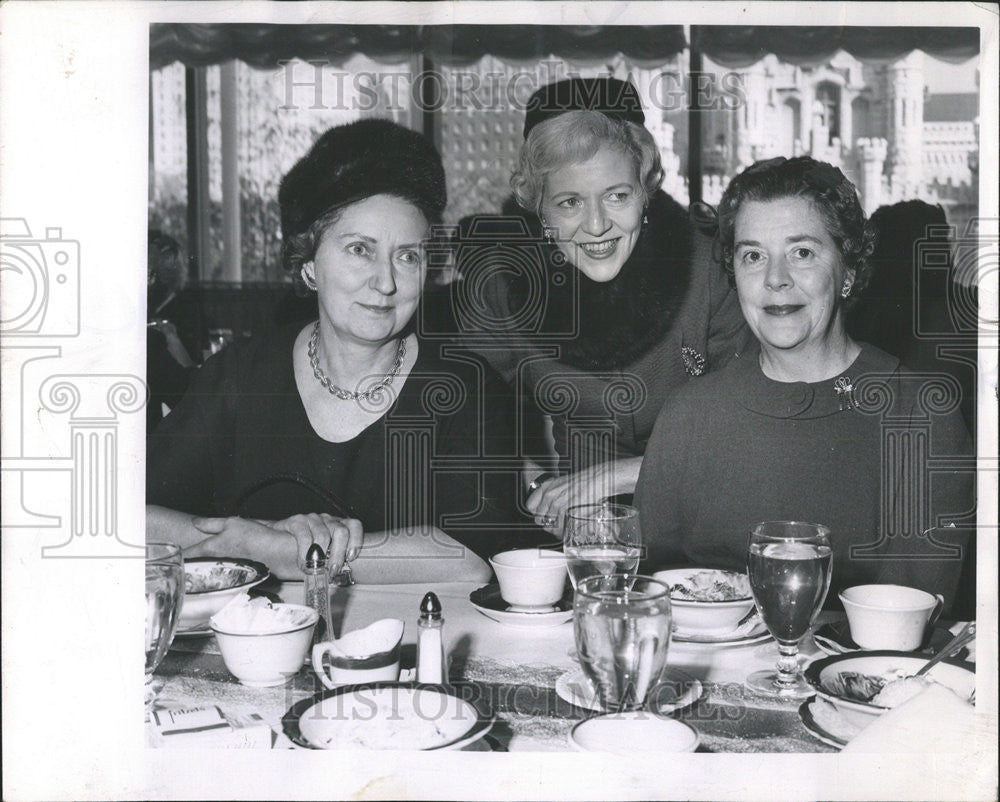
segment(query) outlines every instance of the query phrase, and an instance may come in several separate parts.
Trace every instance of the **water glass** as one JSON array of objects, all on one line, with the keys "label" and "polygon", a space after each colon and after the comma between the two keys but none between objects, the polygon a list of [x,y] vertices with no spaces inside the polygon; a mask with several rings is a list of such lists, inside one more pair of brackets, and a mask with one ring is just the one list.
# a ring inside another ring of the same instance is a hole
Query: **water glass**
[{"label": "water glass", "polygon": [[823,525],[793,521],[772,521],[756,524],[750,535],[747,561],[749,581],[756,606],[766,627],[777,643],[780,656],[776,669],[755,672],[747,678],[747,685],[757,692],[789,698],[802,698],[812,695],[815,691],[803,680],[798,662],[798,643],[811,627],[823,604],[831,582],[832,558],[828,529]]},{"label": "water glass", "polygon": [[606,502],[573,506],[569,508],[565,517],[563,535],[563,549],[567,559],[567,567],[573,587],[577,588],[582,580],[591,576],[607,576],[618,573],[636,575],[641,553],[641,535],[638,509],[628,505]]},{"label": "water glass", "polygon": [[617,711],[639,708],[644,704],[651,690],[657,685],[666,660],[671,631],[670,588],[665,584],[649,577],[618,573],[607,576],[594,576],[581,580],[576,590],[574,605],[574,630],[578,658],[584,672],[595,687],[602,705],[608,710]]},{"label": "water glass", "polygon": [[151,709],[155,696],[152,677],[173,641],[185,592],[183,561],[180,547],[170,543],[147,543],[145,547],[145,593],[146,607],[145,630],[145,699],[147,711]]}]

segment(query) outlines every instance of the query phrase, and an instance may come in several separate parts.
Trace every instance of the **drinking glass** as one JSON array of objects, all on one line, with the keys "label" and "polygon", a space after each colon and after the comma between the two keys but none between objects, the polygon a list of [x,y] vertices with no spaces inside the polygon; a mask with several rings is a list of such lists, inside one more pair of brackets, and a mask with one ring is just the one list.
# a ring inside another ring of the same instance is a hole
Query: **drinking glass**
[{"label": "drinking glass", "polygon": [[157,693],[153,685],[153,675],[173,641],[185,592],[183,562],[180,547],[173,544],[163,543],[147,543],[145,547],[145,589],[146,609],[145,632],[145,702],[147,714],[151,709]]},{"label": "drinking glass", "polygon": [[632,506],[606,502],[573,506],[566,513],[563,532],[563,549],[567,559],[567,568],[574,588],[578,588],[580,582],[590,576],[607,576],[618,573],[636,575],[641,553],[641,536],[638,510]]},{"label": "drinking glass", "polygon": [[593,576],[581,580],[576,589],[574,604],[574,630],[578,658],[584,672],[596,688],[601,703],[606,709],[617,711],[639,708],[644,704],[650,691],[656,686],[665,664],[671,632],[670,586],[649,577],[618,573],[607,576]]},{"label": "drinking glass", "polygon": [[798,644],[813,623],[823,604],[831,582],[832,558],[828,529],[823,525],[793,521],[774,521],[757,524],[750,534],[747,560],[749,580],[756,606],[768,630],[777,643],[780,656],[776,669],[755,672],[747,678],[747,685],[757,692],[791,698],[803,698],[813,694],[813,690],[802,678],[798,660]]}]

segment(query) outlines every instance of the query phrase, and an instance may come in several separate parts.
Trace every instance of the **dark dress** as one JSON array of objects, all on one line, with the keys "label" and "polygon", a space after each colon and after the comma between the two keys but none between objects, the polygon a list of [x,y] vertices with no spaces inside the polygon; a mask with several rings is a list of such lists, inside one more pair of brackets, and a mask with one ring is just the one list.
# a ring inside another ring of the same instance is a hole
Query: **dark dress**
[{"label": "dark dress", "polygon": [[179,402],[188,387],[194,368],[182,366],[169,351],[165,335],[156,329],[147,327],[147,384],[150,391],[146,409],[147,417],[147,432],[155,428],[163,417],[163,404],[171,409]]},{"label": "dark dress", "polygon": [[533,216],[484,220],[461,241],[458,265],[463,278],[452,293],[459,337],[489,360],[522,397],[522,449],[527,457],[545,453],[543,436],[531,420],[539,412],[551,416],[553,441],[563,470],[577,470],[608,459],[642,456],[661,406],[694,377],[723,366],[751,340],[736,298],[718,264],[712,258],[712,240],[692,227],[685,210],[661,190],[652,199],[636,246],[617,277],[606,284],[592,281],[568,262],[556,244],[543,242],[539,221]]},{"label": "dark dress", "polygon": [[[860,355],[841,377],[818,383],[780,383],[766,377],[753,350],[723,370],[689,386],[663,409],[648,446],[636,492],[650,571],[680,562],[745,571],[748,535],[753,524],[767,520],[804,520],[829,526],[834,558],[832,583],[826,606],[838,606],[837,591],[849,586],[876,582],[908,585],[943,594],[949,602],[971,589],[958,587],[964,552],[949,551],[948,545],[967,547],[974,506],[975,454],[955,399],[901,366],[897,358],[864,344]],[[965,523],[942,537],[946,545],[933,543],[920,535],[937,521]],[[852,385],[853,407],[836,388]]]},{"label": "dark dress", "polygon": [[361,519],[366,532],[390,531],[431,522],[483,557],[524,540],[516,507],[517,475],[509,464],[514,453],[513,426],[505,385],[479,357],[455,348],[439,357],[437,345],[421,343],[414,368],[383,416],[355,437],[339,444],[321,439],[310,424],[295,383],[291,350],[301,325],[293,325],[261,338],[232,344],[204,364],[183,400],[147,439],[147,502],[193,514],[279,520],[298,513],[323,512]]}]

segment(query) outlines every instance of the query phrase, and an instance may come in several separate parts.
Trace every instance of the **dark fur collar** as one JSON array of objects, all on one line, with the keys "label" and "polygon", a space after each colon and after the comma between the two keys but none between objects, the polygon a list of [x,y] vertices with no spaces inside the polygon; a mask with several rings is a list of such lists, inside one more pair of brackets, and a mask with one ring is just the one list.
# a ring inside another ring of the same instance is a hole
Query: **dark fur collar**
[{"label": "dark fur collar", "polygon": [[[562,342],[560,361],[581,369],[595,371],[625,368],[661,341],[672,325],[685,296],[691,276],[692,231],[686,210],[665,193],[659,190],[652,199],[647,210],[648,223],[644,225],[633,252],[616,278],[606,283],[593,282],[577,270],[573,273],[580,286],[579,314],[573,322],[573,281],[558,286],[550,283],[543,328],[547,331],[567,332],[572,325],[579,333],[575,338]],[[516,281],[510,289],[515,308],[521,308],[527,287]],[[563,258],[555,246],[549,246],[549,262]],[[540,227],[535,218],[528,223],[533,230]]]}]

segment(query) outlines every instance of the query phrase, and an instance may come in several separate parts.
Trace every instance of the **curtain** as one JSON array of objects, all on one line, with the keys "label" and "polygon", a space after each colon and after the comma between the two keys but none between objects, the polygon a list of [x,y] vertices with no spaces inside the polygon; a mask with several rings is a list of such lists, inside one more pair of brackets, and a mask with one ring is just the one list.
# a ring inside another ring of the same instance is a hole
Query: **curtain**
[{"label": "curtain", "polygon": [[857,59],[867,62],[892,62],[916,49],[942,60],[954,63],[965,61],[979,54],[979,28],[856,27],[758,26],[691,26],[692,47],[707,55],[717,64],[732,69],[744,68],[755,63],[769,53],[773,53],[782,61],[803,66],[818,66],[826,63],[839,50],[845,50]]},{"label": "curtain", "polygon": [[383,63],[399,63],[422,51],[438,64],[460,66],[473,63],[490,54],[507,61],[534,63],[552,54],[572,62],[596,64],[620,52],[640,66],[659,66],[687,47],[682,25],[648,26],[447,25],[438,26],[223,24],[156,24],[150,25],[150,68],[157,69],[178,60],[188,66],[205,66],[237,58],[257,68],[274,68],[280,61],[294,58],[323,60],[339,66],[357,52]]}]

